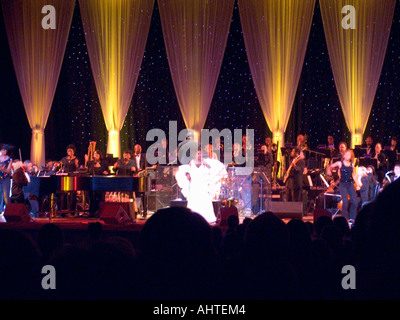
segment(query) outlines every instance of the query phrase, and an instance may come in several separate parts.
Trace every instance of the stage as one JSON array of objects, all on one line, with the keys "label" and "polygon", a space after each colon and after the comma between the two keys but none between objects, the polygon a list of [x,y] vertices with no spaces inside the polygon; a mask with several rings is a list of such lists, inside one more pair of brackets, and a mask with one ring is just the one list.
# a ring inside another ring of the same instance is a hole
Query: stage
[{"label": "stage", "polygon": [[[0,216],[0,230],[7,229],[18,230],[27,235],[36,241],[40,230],[45,224],[51,223],[60,227],[63,232],[65,242],[71,244],[84,242],[89,237],[88,230],[89,225],[93,223],[101,223],[102,237],[106,238],[111,237],[123,237],[129,239],[136,246],[140,232],[148,219],[151,217],[152,213],[148,213],[146,217],[138,216],[136,218],[133,222],[119,223],[108,223],[100,218],[81,217],[81,216],[48,218],[43,217],[39,218],[31,218],[30,221],[19,221],[7,222],[2,213]],[[313,223],[314,217],[312,212],[302,216],[302,220],[305,222],[309,222]],[[259,215],[250,215],[246,217],[239,215],[239,223],[241,224],[245,218],[253,219]],[[218,226],[225,232],[227,225],[221,226],[217,223],[213,224],[210,224],[211,227]],[[281,218],[285,223],[289,222],[291,218]]]}]

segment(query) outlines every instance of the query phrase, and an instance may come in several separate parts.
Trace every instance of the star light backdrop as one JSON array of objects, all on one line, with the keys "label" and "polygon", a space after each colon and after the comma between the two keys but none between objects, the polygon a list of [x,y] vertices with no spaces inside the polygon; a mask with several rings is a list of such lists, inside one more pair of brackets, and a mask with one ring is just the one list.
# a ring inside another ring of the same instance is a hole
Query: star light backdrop
[{"label": "star light backdrop", "polygon": [[[70,143],[75,143],[79,157],[86,153],[90,141],[97,141],[97,147],[105,153],[108,135],[90,66],[78,1],[75,9],[59,80],[45,131],[46,147],[46,158],[58,159],[65,155],[65,148]],[[294,103],[285,134],[285,141],[294,142],[297,134],[302,133],[308,135],[308,144],[312,148],[325,143],[328,134],[332,134],[336,142],[343,141],[350,143],[350,134],[344,119],[334,81],[323,28],[320,8],[317,0],[315,8],[304,64]],[[154,127],[168,131],[168,121],[177,120],[179,130],[185,127],[179,108],[168,64],[157,1],[154,7],[147,43],[132,101],[121,131],[121,148],[132,148],[136,142],[146,147],[151,143],[146,141],[146,132]],[[225,53],[213,98],[204,128],[255,129],[255,142],[260,143],[271,134],[265,120],[256,94],[247,59],[240,20],[237,1],[234,7]],[[387,145],[392,135],[400,136],[400,112],[399,108],[400,86],[399,76],[400,60],[400,5],[397,1],[386,55],[376,95],[364,136],[370,135]],[[0,141],[11,143],[21,149],[23,159],[28,159],[30,150],[31,132],[26,116],[11,60],[3,18],[1,13],[0,30],[0,111]]]}]

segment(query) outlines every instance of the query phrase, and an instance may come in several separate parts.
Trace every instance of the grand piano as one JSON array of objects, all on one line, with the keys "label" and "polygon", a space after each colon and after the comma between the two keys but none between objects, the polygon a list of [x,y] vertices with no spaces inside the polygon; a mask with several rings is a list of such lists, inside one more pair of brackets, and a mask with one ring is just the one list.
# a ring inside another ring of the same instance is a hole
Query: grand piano
[{"label": "grand piano", "polygon": [[42,211],[43,198],[50,195],[62,192],[81,191],[87,191],[90,197],[92,191],[103,192],[126,192],[145,193],[145,177],[117,176],[112,175],[108,176],[92,176],[85,174],[76,173],[68,174],[60,174],[48,176],[31,177],[31,182],[23,189],[25,194],[28,193],[35,195],[38,199],[39,203],[39,211]]}]

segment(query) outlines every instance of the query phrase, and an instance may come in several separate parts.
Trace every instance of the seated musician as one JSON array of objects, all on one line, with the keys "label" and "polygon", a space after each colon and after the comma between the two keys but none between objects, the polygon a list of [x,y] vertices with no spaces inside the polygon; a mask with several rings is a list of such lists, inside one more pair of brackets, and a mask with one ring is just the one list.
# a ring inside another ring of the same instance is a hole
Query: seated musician
[{"label": "seated musician", "polygon": [[394,166],[393,170],[388,172],[385,174],[385,178],[383,184],[383,188],[384,188],[391,183],[399,179],[400,175],[400,162],[397,162]]},{"label": "seated musician", "polygon": [[124,176],[131,176],[137,172],[136,162],[132,159],[132,151],[130,150],[124,150],[123,154],[123,158],[118,160],[114,165],[114,171],[115,171],[117,175]]},{"label": "seated musician", "polygon": [[71,145],[68,145],[66,149],[67,153],[67,156],[62,158],[60,161],[61,163],[61,171],[65,173],[72,173],[76,171],[79,167],[79,161],[77,157],[75,155],[76,149],[74,145],[70,144]]},{"label": "seated musician", "polygon": [[347,146],[346,142],[340,142],[339,147],[339,153],[338,157],[343,157],[343,156],[347,149]]},{"label": "seated musician", "polygon": [[25,172],[22,161],[18,160],[13,160],[12,167],[13,169],[12,180],[11,199],[10,197],[11,203],[25,203],[25,198],[23,190],[23,187],[27,185],[30,181],[29,177]]},{"label": "seated musician", "polygon": [[375,153],[373,143],[373,138],[370,136],[369,135],[366,139],[366,144],[362,146],[366,148],[365,152],[364,157],[369,157],[373,158],[375,155]]},{"label": "seated musician", "polygon": [[329,135],[327,138],[328,145],[327,146],[327,147],[330,152],[330,159],[335,158],[339,156],[339,151],[335,148],[334,139],[332,135]]},{"label": "seated musician", "polygon": [[89,175],[108,175],[109,173],[107,163],[103,158],[102,154],[100,150],[95,150],[93,153],[93,160],[89,161],[88,159],[88,155],[86,153],[85,157],[85,161],[87,164],[87,171]]}]

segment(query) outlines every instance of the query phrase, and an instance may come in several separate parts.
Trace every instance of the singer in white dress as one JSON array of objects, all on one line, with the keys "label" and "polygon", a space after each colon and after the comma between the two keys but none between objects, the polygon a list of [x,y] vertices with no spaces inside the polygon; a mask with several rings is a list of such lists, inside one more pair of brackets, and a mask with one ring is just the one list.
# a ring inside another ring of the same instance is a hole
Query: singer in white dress
[{"label": "singer in white dress", "polygon": [[216,216],[214,212],[212,200],[218,198],[221,187],[222,180],[227,177],[227,172],[224,165],[219,160],[206,158],[202,159],[201,151],[199,151],[195,159],[191,160],[188,165],[181,165],[175,175],[178,185],[181,189],[182,194],[184,195],[188,202],[187,207],[193,211],[203,216],[207,222],[212,223],[216,221]]}]

